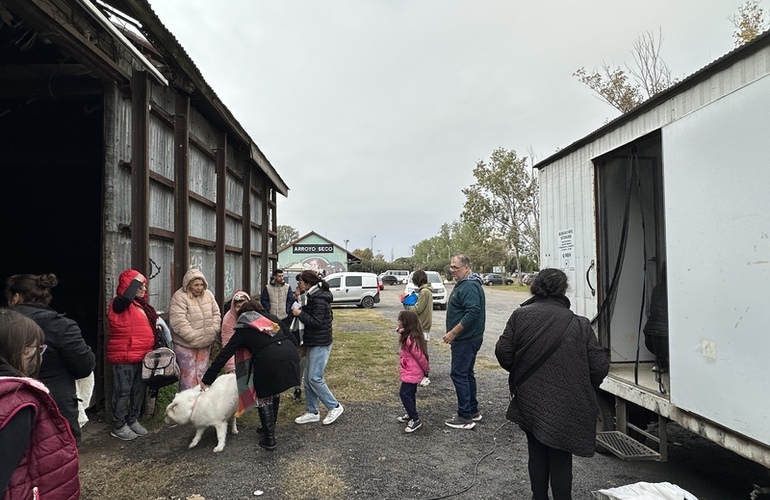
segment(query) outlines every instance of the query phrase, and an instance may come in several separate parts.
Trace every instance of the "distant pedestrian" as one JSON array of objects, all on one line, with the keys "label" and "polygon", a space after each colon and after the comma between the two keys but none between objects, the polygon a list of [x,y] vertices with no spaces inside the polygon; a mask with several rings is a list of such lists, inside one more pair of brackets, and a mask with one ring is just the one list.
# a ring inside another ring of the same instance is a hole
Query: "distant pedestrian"
[{"label": "distant pedestrian", "polygon": [[107,313],[110,328],[106,350],[107,358],[112,366],[113,378],[112,410],[113,424],[111,436],[124,441],[130,441],[147,434],[147,430],[139,422],[147,387],[142,378],[142,363],[144,356],[154,348],[157,338],[161,337],[157,311],[148,303],[147,280],[138,270],[128,269],[119,274],[116,295],[109,304]]},{"label": "distant pedestrian", "polygon": [[208,370],[211,348],[221,327],[221,318],[220,311],[213,293],[208,288],[208,283],[202,272],[197,269],[189,269],[183,278],[182,287],[173,294],[169,312],[169,317],[175,351],[180,370],[179,392],[200,385],[202,375]]},{"label": "distant pedestrian", "polygon": [[416,393],[418,384],[426,377],[430,370],[427,350],[427,346],[417,314],[412,311],[404,310],[399,313],[397,331],[400,336],[399,340],[400,346],[400,375],[401,383],[399,395],[406,414],[397,418],[399,422],[407,424],[405,432],[410,433],[416,431],[422,424],[416,406]]},{"label": "distant pedestrian", "polygon": [[332,296],[327,283],[321,279],[315,271],[305,270],[297,278],[297,290],[305,296],[301,299],[304,305],[292,308],[292,314],[301,322],[302,342],[306,349],[307,363],[304,378],[307,412],[294,420],[296,424],[314,423],[320,421],[319,410],[319,400],[329,410],[323,421],[324,425],[332,424],[343,413],[344,409],[334,396],[325,381],[324,374],[332,347],[332,324],[333,316],[331,308]]},{"label": "distant pedestrian", "polygon": [[450,271],[456,283],[449,297],[446,314],[446,333],[443,338],[443,342],[451,344],[451,377],[456,390],[458,406],[456,416],[444,422],[447,426],[460,429],[471,429],[483,418],[478,408],[476,380],[474,369],[477,354],[482,344],[485,325],[485,296],[481,277],[472,271],[470,259],[461,253],[451,258]]},{"label": "distant pedestrian", "polygon": [[509,387],[512,398],[505,416],[520,425],[527,435],[529,455],[528,465],[533,500],[548,500],[549,483],[554,500],[568,500],[572,498],[572,455],[591,457],[595,449],[597,403],[595,391],[608,372],[609,364],[608,357],[598,342],[588,319],[574,314],[570,309],[570,301],[565,295],[567,288],[567,276],[559,269],[544,269],[535,277],[531,287],[532,296],[513,312],[496,344],[495,354],[501,366],[509,373]]},{"label": "distant pedestrian", "polygon": [[42,363],[42,355],[46,349],[43,331],[33,320],[13,310],[0,308],[0,499],[33,499],[76,500],[80,494],[77,445],[70,426],[43,384],[31,377],[37,377]]},{"label": "distant pedestrian", "polygon": [[58,278],[53,273],[39,275],[31,274],[14,275],[7,279],[5,292],[8,305],[16,311],[30,318],[38,324],[44,332],[47,348],[42,357],[39,380],[45,384],[60,410],[69,423],[74,436],[79,446],[81,438],[80,425],[78,421],[78,402],[75,380],[87,377],[93,372],[96,362],[95,354],[85,341],[78,325],[75,321],[52,309],[49,305],[52,299],[51,289],[58,285]]}]

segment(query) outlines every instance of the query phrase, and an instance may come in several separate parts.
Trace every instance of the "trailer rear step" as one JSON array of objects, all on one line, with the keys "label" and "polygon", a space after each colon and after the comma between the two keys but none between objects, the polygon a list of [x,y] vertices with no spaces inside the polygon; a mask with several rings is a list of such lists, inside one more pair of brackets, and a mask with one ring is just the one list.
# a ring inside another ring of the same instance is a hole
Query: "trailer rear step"
[{"label": "trailer rear step", "polygon": [[604,431],[597,433],[597,443],[622,459],[627,460],[660,460],[660,453],[648,447],[629,436],[619,431]]}]

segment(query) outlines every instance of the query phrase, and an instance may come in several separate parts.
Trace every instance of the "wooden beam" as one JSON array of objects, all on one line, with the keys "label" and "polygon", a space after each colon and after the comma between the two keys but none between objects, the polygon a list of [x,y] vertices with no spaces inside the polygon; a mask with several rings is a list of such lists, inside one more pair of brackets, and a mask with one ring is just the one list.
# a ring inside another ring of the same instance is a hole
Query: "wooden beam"
[{"label": "wooden beam", "polygon": [[216,180],[217,187],[216,200],[216,213],[215,218],[216,222],[215,237],[217,243],[215,253],[216,258],[215,267],[216,276],[215,281],[215,296],[219,297],[224,300],[226,298],[224,293],[225,283],[225,266],[226,218],[226,210],[227,188],[226,176],[227,168],[227,136],[225,132],[219,135],[215,158]]},{"label": "wooden beam", "polygon": [[189,234],[190,230],[189,215],[189,132],[190,98],[177,93],[176,102],[176,113],[174,119],[174,175],[175,179],[174,202],[174,228],[175,236],[172,287],[174,289],[181,287],[183,277],[189,266]]},{"label": "wooden beam", "polygon": [[143,273],[147,271],[149,264],[149,153],[149,111],[150,81],[146,72],[135,70],[132,79],[132,115],[131,150],[132,154],[131,163],[132,182],[131,203],[131,257],[132,267]]},{"label": "wooden beam", "polygon": [[242,225],[242,247],[243,283],[246,289],[251,289],[253,282],[251,274],[251,250],[253,243],[251,240],[251,197],[252,169],[248,166],[246,166],[243,177],[243,207],[242,205],[243,216],[241,221]]}]

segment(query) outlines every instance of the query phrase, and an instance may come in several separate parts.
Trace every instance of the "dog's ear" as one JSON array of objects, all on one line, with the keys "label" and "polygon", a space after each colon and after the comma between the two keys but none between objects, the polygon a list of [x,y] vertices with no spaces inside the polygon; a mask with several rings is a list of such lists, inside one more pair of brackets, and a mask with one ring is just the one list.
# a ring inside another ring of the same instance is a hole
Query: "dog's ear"
[{"label": "dog's ear", "polygon": [[171,412],[175,411],[176,407],[178,406],[178,402],[173,402],[167,406],[167,412]]}]

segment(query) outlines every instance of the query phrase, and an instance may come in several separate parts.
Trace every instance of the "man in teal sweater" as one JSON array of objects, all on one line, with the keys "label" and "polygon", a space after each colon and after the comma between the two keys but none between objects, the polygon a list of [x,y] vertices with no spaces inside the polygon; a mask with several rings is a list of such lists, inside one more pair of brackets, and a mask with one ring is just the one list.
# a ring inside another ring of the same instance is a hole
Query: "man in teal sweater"
[{"label": "man in teal sweater", "polygon": [[443,338],[443,342],[451,344],[451,377],[456,390],[458,405],[457,415],[444,422],[447,426],[460,429],[472,429],[482,418],[478,408],[476,381],[474,371],[476,356],[482,344],[485,325],[485,297],[481,276],[472,272],[470,259],[466,255],[458,254],[451,258],[450,271],[456,283],[449,297],[446,314],[446,333]]}]

